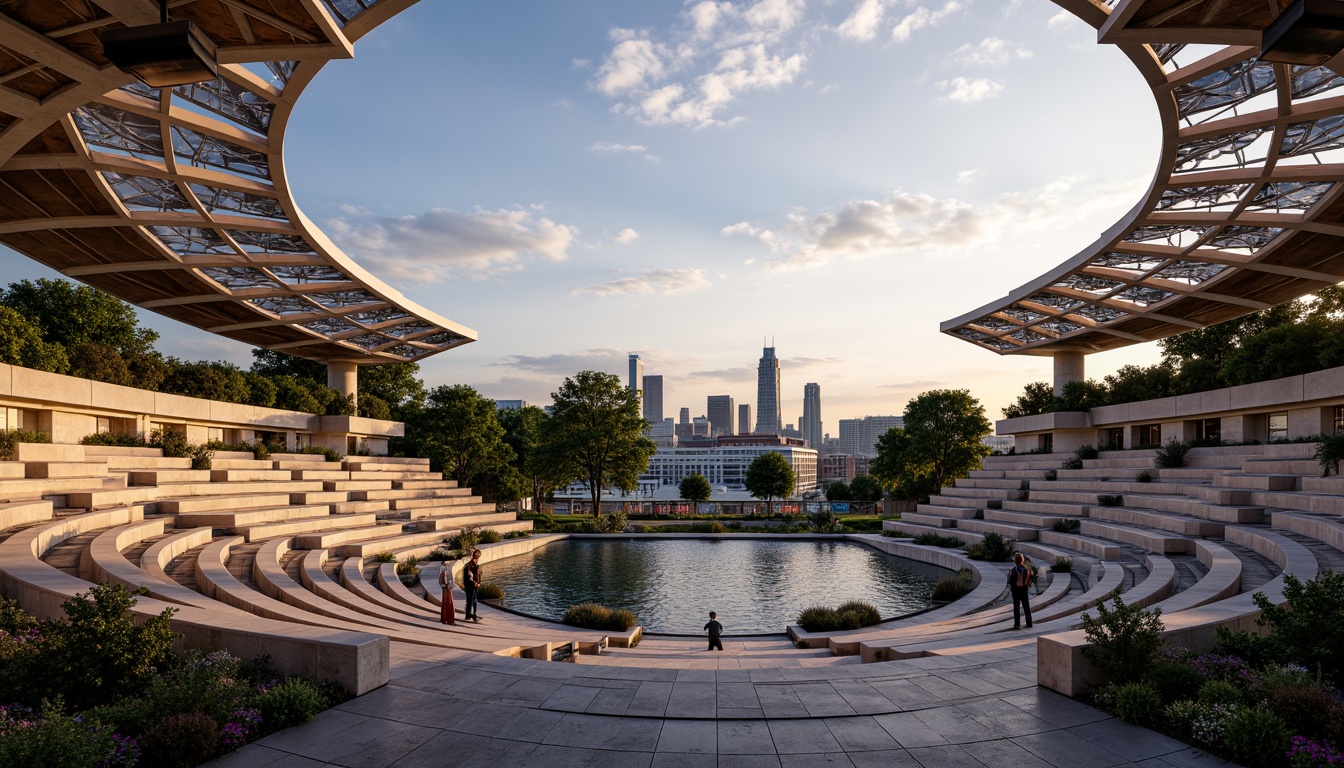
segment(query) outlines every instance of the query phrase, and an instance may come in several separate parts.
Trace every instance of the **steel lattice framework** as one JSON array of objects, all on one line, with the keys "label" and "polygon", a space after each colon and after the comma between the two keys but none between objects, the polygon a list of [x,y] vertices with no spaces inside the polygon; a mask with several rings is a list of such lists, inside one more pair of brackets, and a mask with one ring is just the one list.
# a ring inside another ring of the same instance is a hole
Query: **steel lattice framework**
[{"label": "steel lattice framework", "polygon": [[1007,297],[943,324],[940,330],[1001,354],[1051,354],[1061,350],[1092,352],[1159,339],[1273,306],[1344,280],[1344,98],[1338,58],[1318,68],[1258,62],[1260,33],[1289,0],[1122,0],[1114,4],[1080,0],[1054,0],[1099,31],[1099,42],[1115,44],[1129,57],[1152,90],[1162,123],[1162,148],[1155,176],[1147,195],[1101,238],[1054,270],[1011,292]]},{"label": "steel lattice framework", "polygon": [[355,264],[303,215],[292,197],[283,166],[285,128],[299,95],[327,61],[352,56],[354,42],[416,0],[169,0],[173,18],[191,20],[219,45],[220,77],[216,81],[163,89],[146,88],[105,61],[98,39],[104,29],[158,22],[155,0],[0,0],[0,242],[63,273],[139,306],[223,336],[316,360],[367,363],[413,361],[473,341],[475,332],[416,305]]}]

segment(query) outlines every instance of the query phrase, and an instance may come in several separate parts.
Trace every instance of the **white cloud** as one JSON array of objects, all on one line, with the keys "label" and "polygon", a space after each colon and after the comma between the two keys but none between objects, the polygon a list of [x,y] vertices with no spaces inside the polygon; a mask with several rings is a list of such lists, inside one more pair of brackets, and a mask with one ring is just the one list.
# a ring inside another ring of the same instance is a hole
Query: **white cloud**
[{"label": "white cloud", "polygon": [[1032,51],[1014,43],[995,37],[987,37],[976,45],[964,44],[952,53],[962,64],[985,66],[1003,66],[1011,61],[1030,59],[1033,55]]},{"label": "white cloud", "polygon": [[623,278],[608,282],[574,289],[571,293],[577,295],[586,293],[601,296],[610,296],[628,294],[672,294],[703,289],[713,284],[706,276],[703,269],[689,268],[661,269],[646,270],[637,275]]},{"label": "white cloud", "polygon": [[904,17],[896,24],[892,31],[892,40],[896,42],[907,42],[915,32],[926,27],[933,26],[962,8],[960,0],[949,0],[942,8],[937,10],[932,10],[924,6],[918,6],[915,10]]},{"label": "white cloud", "polygon": [[979,179],[985,174],[979,169],[968,169],[956,173],[956,182],[959,184],[967,184]]},{"label": "white cloud", "polygon": [[[641,90],[650,82],[662,79],[666,73],[663,49],[648,39],[622,39],[614,46],[596,73],[596,88],[604,94],[613,97],[631,91]],[[624,35],[626,30],[614,30],[612,34],[617,37]]]},{"label": "white cloud", "polygon": [[1060,10],[1049,18],[1046,25],[1049,30],[1058,30],[1066,28],[1076,22],[1081,23],[1077,16],[1065,10]]},{"label": "white cloud", "polygon": [[614,143],[595,141],[588,148],[588,152],[599,154],[641,154],[646,161],[653,162],[659,162],[659,157],[651,153],[645,145]]},{"label": "white cloud", "polygon": [[639,239],[640,235],[633,229],[628,227],[621,230],[614,235],[612,239],[618,244],[625,245],[633,242]]},{"label": "white cloud", "polygon": [[958,76],[949,81],[942,81],[938,84],[947,92],[943,99],[949,101],[964,103],[974,103],[998,96],[1003,90],[1004,86],[1000,83],[984,78],[969,78]]},{"label": "white cloud", "polygon": [[837,27],[836,31],[841,37],[857,41],[866,42],[874,39],[885,14],[885,5],[883,0],[861,0],[850,15]]},{"label": "white cloud", "polygon": [[1132,202],[1132,184],[1090,185],[1081,177],[1065,177],[1038,188],[1004,195],[988,205],[979,207],[955,198],[939,198],[923,193],[895,192],[882,199],[851,201],[819,214],[799,210],[788,213],[782,225],[774,230],[753,222],[741,222],[722,228],[721,235],[753,238],[770,252],[771,259],[754,260],[770,272],[822,265],[835,259],[892,256],[901,254],[946,256],[985,247],[992,243],[1039,237],[1100,212],[1112,211]]},{"label": "white cloud", "polygon": [[387,217],[343,207],[344,215],[327,222],[327,231],[344,249],[358,260],[376,264],[379,272],[393,277],[423,282],[438,282],[451,277],[483,278],[522,268],[521,262],[526,255],[552,261],[565,260],[568,249],[578,235],[577,227],[559,224],[530,210],[518,208],[466,212],[437,208],[418,216]]}]

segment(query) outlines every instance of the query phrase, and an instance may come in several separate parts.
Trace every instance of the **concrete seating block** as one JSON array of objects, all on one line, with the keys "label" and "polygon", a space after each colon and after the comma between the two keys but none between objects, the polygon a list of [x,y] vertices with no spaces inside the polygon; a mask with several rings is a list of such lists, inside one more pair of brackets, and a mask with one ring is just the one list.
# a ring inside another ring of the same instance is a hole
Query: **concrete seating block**
[{"label": "concrete seating block", "polygon": [[16,443],[13,448],[13,460],[21,462],[86,462],[85,446],[80,445],[42,443]]},{"label": "concrete seating block", "polygon": [[107,464],[89,461],[69,462],[51,461],[49,462],[25,462],[25,476],[30,479],[88,478],[107,477]]},{"label": "concrete seating block", "polygon": [[939,528],[952,528],[957,526],[957,520],[953,518],[934,515],[915,513],[903,513],[901,519],[908,523],[929,526]]}]

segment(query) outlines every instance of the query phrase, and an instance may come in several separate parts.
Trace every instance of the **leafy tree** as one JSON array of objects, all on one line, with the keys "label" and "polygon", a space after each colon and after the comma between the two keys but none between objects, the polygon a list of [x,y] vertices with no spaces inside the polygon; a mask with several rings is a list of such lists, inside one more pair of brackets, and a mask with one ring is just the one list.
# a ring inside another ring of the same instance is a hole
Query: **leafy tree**
[{"label": "leafy tree", "polygon": [[1285,574],[1283,593],[1286,602],[1276,605],[1260,591],[1251,596],[1261,612],[1257,623],[1272,629],[1265,641],[1273,658],[1304,665],[1314,672],[1320,672],[1337,687],[1344,683],[1344,574],[1327,571],[1314,579],[1304,582],[1291,574]]},{"label": "leafy tree", "polygon": [[113,348],[107,345],[95,342],[84,342],[67,351],[70,361],[70,375],[101,382],[129,387],[133,381],[131,371],[124,358]]},{"label": "leafy tree", "polygon": [[1017,418],[1045,413],[1050,411],[1054,402],[1054,395],[1052,385],[1046,382],[1033,382],[1026,385],[1023,392],[1014,403],[1002,409],[1003,417],[1008,418]]},{"label": "leafy tree", "polygon": [[638,395],[622,384],[619,376],[593,371],[583,371],[564,381],[553,397],[551,416],[543,423],[539,460],[549,476],[569,481],[580,480],[587,483],[595,515],[599,513],[603,487],[612,486],[628,492],[637,488],[639,475],[647,468],[649,459],[656,451],[656,445],[642,434],[648,425],[641,416]]},{"label": "leafy tree", "polygon": [[358,399],[358,415],[362,417],[386,420],[393,419],[392,409],[386,401],[372,394],[360,392]]},{"label": "leafy tree", "polygon": [[249,371],[243,374],[248,390],[248,404],[263,407],[274,407],[277,399],[277,385],[271,378]]},{"label": "leafy tree", "polygon": [[47,343],[42,337],[41,329],[17,311],[9,307],[0,305],[0,362],[53,373],[65,373],[70,368],[66,350],[60,345]]},{"label": "leafy tree", "polygon": [[160,391],[160,387],[170,371],[169,362],[157,351],[152,349],[144,352],[135,352],[122,355],[131,374],[131,386],[152,391]]},{"label": "leafy tree", "polygon": [[852,492],[849,484],[843,481],[834,481],[826,486],[825,491],[825,496],[828,501],[846,501],[852,499]]},{"label": "leafy tree", "polygon": [[361,400],[367,395],[384,401],[392,412],[396,413],[408,407],[418,408],[423,406],[426,395],[424,384],[418,377],[420,366],[416,363],[393,363],[389,364],[360,366],[358,373],[359,396]]},{"label": "leafy tree", "polygon": [[274,408],[319,414],[325,412],[325,406],[312,392],[313,382],[292,375],[276,376],[270,379],[275,387]]},{"label": "leafy tree", "polygon": [[1203,328],[1190,331],[1158,341],[1164,360],[1177,369],[1182,393],[1227,386],[1222,371],[1229,355],[1241,347],[1243,341],[1270,328],[1296,322],[1302,318],[1306,306],[1300,301],[1291,301],[1284,304]]},{"label": "leafy tree", "polygon": [[787,497],[793,494],[796,483],[796,475],[789,462],[781,453],[771,451],[758,456],[749,466],[744,479],[746,488],[755,498],[767,500],[767,511],[773,515],[773,499],[777,497]]},{"label": "leafy tree", "polygon": [[174,360],[170,364],[170,371],[162,386],[162,391],[188,396],[234,403],[248,403],[250,396],[248,380],[243,371],[236,366],[223,362],[185,362]]},{"label": "leafy tree", "polygon": [[255,373],[274,378],[285,376],[291,376],[310,380],[325,385],[327,381],[326,366],[321,363],[274,350],[262,349],[252,349],[254,359],[250,370]]},{"label": "leafy tree", "polygon": [[920,394],[908,403],[904,412],[904,428],[891,430],[879,439],[876,456],[870,466],[870,474],[908,498],[920,498],[909,494],[928,489],[937,489],[979,467],[980,461],[991,449],[982,442],[993,430],[982,405],[966,390],[932,390]]},{"label": "leafy tree", "polygon": [[1114,373],[1104,378],[1104,384],[1107,391],[1107,403],[1112,404],[1124,403],[1172,396],[1178,394],[1176,369],[1169,361],[1146,367],[1133,365],[1123,366]]},{"label": "leafy tree", "polygon": [[851,495],[850,499],[854,501],[867,502],[881,501],[883,494],[882,485],[874,477],[863,475],[855,478],[850,484]]},{"label": "leafy tree", "polygon": [[514,457],[513,451],[504,440],[505,431],[500,423],[495,403],[467,385],[438,386],[428,394],[427,403],[417,425],[422,450],[434,466],[465,487],[487,474],[496,473],[509,466]]},{"label": "leafy tree", "polygon": [[548,469],[541,459],[540,449],[544,424],[549,417],[543,408],[530,405],[521,408],[498,411],[498,418],[505,431],[504,439],[514,452],[513,466],[519,474],[525,492],[532,498],[534,511],[541,511],[543,502],[558,487],[566,483],[548,474]]},{"label": "leafy tree", "polygon": [[1313,318],[1302,322],[1278,325],[1243,340],[1241,347],[1227,356],[1221,375],[1227,385],[1233,386],[1306,373],[1344,364],[1339,336],[1344,330],[1344,322],[1320,318]]},{"label": "leafy tree", "polygon": [[708,480],[702,474],[694,473],[683,478],[679,487],[679,494],[682,499],[693,502],[708,502],[712,495],[712,488]]},{"label": "leafy tree", "polygon": [[1086,411],[1096,407],[1107,405],[1109,401],[1106,386],[1091,379],[1084,381],[1073,381],[1066,384],[1061,393],[1055,400],[1052,406],[1051,411]]},{"label": "leafy tree", "polygon": [[0,303],[17,311],[39,327],[46,342],[60,344],[68,350],[85,343],[93,342],[114,348],[122,355],[148,352],[158,338],[157,333],[140,325],[134,308],[111,295],[90,287],[58,279],[39,279],[35,281],[25,280],[10,284],[0,296]]}]

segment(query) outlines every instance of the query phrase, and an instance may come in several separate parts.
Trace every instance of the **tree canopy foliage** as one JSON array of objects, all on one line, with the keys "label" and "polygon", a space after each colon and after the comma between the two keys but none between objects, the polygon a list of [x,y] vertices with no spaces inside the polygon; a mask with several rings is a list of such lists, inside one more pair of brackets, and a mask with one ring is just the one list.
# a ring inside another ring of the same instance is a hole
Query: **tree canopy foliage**
[{"label": "tree canopy foliage", "polygon": [[876,456],[870,464],[870,475],[892,490],[897,497],[911,501],[925,497],[957,478],[967,476],[991,450],[982,442],[993,430],[979,401],[966,390],[932,390],[920,394],[908,403],[904,412],[904,427],[890,430],[879,438]]},{"label": "tree canopy foliage", "polygon": [[708,480],[702,474],[694,473],[683,478],[679,487],[679,494],[682,499],[693,502],[708,502],[712,495],[712,488]]},{"label": "tree canopy foliage", "polygon": [[744,479],[745,489],[756,498],[766,500],[768,512],[773,514],[773,499],[789,497],[794,491],[796,483],[796,475],[789,461],[780,453],[772,451],[760,455],[749,465]]},{"label": "tree canopy foliage", "polygon": [[540,457],[540,449],[544,424],[550,416],[538,406],[527,405],[516,409],[499,410],[499,421],[505,432],[504,440],[514,452],[513,467],[518,476],[522,492],[531,497],[534,510],[540,510],[542,502],[567,481],[554,477]]},{"label": "tree canopy foliage", "polygon": [[582,371],[564,381],[558,391],[552,394],[553,402],[550,418],[543,423],[538,457],[547,474],[564,482],[582,481],[588,486],[594,514],[600,514],[601,492],[606,487],[614,487],[629,493],[637,487],[639,475],[647,468],[649,459],[656,451],[656,445],[643,434],[648,425],[642,417],[638,395],[622,384],[619,376],[595,371]]},{"label": "tree canopy foliage", "polygon": [[1128,365],[1099,381],[1071,382],[1057,398],[1047,382],[1030,382],[1015,402],[1002,410],[1006,419],[1057,411],[1081,411],[1100,406],[1173,396],[1268,380],[1344,366],[1344,286],[1330,286],[1306,300],[1297,300],[1158,341],[1163,360],[1151,366]]}]

